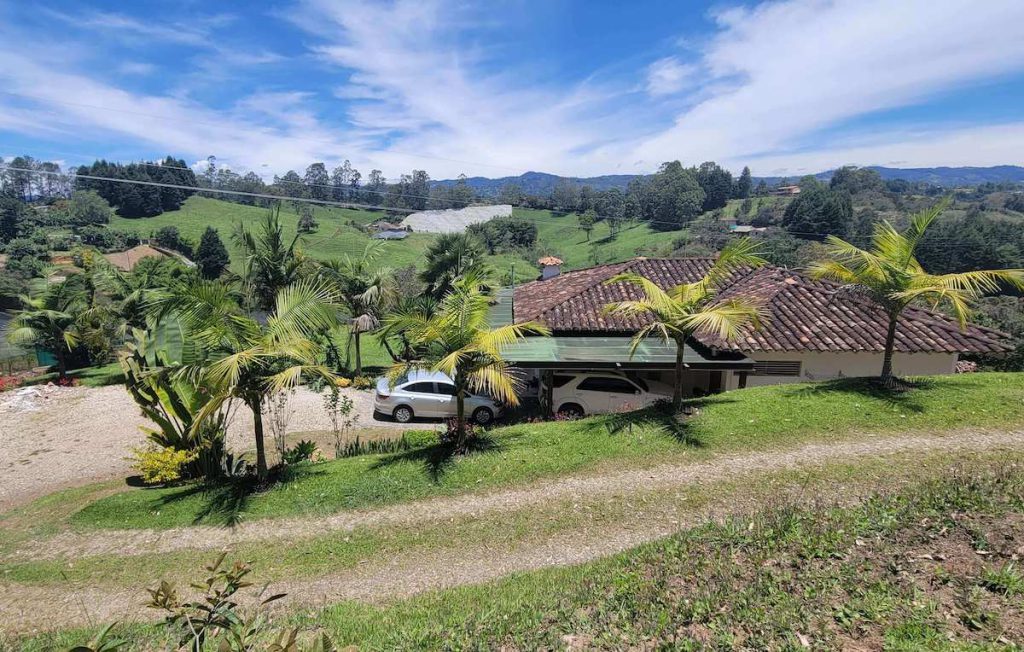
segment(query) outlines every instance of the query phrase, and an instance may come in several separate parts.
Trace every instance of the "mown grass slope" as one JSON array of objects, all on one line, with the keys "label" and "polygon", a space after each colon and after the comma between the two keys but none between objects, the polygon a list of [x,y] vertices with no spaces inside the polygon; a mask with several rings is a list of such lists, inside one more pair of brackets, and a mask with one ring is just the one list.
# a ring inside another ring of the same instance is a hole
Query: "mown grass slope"
[{"label": "mown grass slope", "polygon": [[193,524],[229,522],[241,509],[248,519],[327,513],[527,483],[537,479],[599,469],[649,465],[676,459],[700,459],[723,453],[789,445],[808,440],[822,441],[876,432],[931,431],[973,427],[1011,428],[1024,423],[1024,375],[992,373],[931,378],[913,391],[897,396],[877,391],[866,381],[848,380],[816,384],[754,388],[691,401],[702,413],[683,425],[654,411],[590,418],[579,421],[523,424],[493,429],[474,454],[452,457],[442,445],[425,445],[400,454],[362,456],[296,468],[286,481],[263,493],[249,494],[232,485],[209,487],[198,485],[122,492],[94,502],[71,517],[74,525],[89,528],[166,528]]},{"label": "mown grass slope", "polygon": [[[613,234],[607,221],[596,223],[589,240],[578,227],[576,216],[555,214],[549,211],[516,208],[514,214],[534,222],[538,226],[537,253],[561,256],[569,269],[628,259],[638,255],[667,256],[674,250],[673,243],[682,231],[657,232],[645,223],[626,223],[618,233]],[[227,246],[234,265],[239,264],[238,250],[229,238],[237,223],[245,223],[254,227],[267,209],[193,195],[176,211],[170,211],[154,217],[131,219],[115,216],[109,226],[148,237],[164,226],[176,226],[184,237],[196,243],[207,226],[216,228]],[[386,212],[314,206],[314,215],[319,224],[317,231],[302,237],[302,249],[313,258],[326,259],[359,255],[372,239],[357,226],[386,217]],[[385,241],[382,261],[393,267],[422,264],[424,252],[437,235],[426,233],[414,233],[402,241]],[[491,262],[503,278],[514,269],[517,280],[523,281],[535,278],[537,271],[533,254],[511,252],[489,257]],[[284,202],[280,213],[286,237],[295,237],[298,217],[290,203]]]},{"label": "mown grass slope", "polygon": [[1024,573],[1015,561],[1021,542],[1023,471],[1007,464],[988,472],[966,474],[954,468],[936,479],[914,484],[897,493],[875,497],[859,508],[845,509],[782,505],[745,517],[693,529],[610,559],[578,567],[529,573],[486,585],[439,592],[378,607],[346,602],[315,616],[315,621],[341,645],[356,644],[362,649],[805,649],[999,649],[1024,637]]},{"label": "mown grass slope", "polygon": [[[230,237],[237,223],[244,223],[255,229],[259,221],[266,214],[266,209],[223,201],[194,195],[187,200],[179,210],[166,212],[155,217],[131,219],[114,216],[109,227],[130,231],[146,237],[165,226],[176,226],[183,236],[197,244],[207,225],[216,228],[227,246],[234,266],[239,264],[238,250]],[[314,207],[314,215],[319,224],[317,232],[302,236],[302,249],[310,256],[321,259],[339,258],[344,255],[359,256],[372,239],[356,226],[384,217],[386,213],[328,207]],[[402,241],[388,241],[383,244],[384,252],[382,258],[389,266],[398,267],[417,263],[434,236],[427,234],[413,234]],[[291,238],[296,234],[298,217],[290,203],[284,202],[280,216],[286,237]]]},{"label": "mown grass slope", "polygon": [[[707,523],[608,558],[579,565],[520,573],[487,583],[433,591],[410,598],[374,603],[344,602],[318,610],[304,609],[278,616],[274,625],[328,634],[338,647],[353,645],[362,650],[423,649],[718,649],[823,649],[966,650],[1011,649],[1024,635],[1024,574],[1016,562],[1022,539],[1024,476],[1018,454],[999,461],[948,461],[913,480],[881,486],[852,506],[832,503],[835,493],[817,503],[813,495],[773,500],[767,494],[754,506],[722,522]],[[7,640],[13,650],[65,649],[88,639],[94,629],[60,631]],[[117,625],[117,633],[145,650],[171,647],[176,632],[154,624]],[[254,579],[259,585],[263,564],[256,565]],[[284,560],[265,560],[271,571]]]}]

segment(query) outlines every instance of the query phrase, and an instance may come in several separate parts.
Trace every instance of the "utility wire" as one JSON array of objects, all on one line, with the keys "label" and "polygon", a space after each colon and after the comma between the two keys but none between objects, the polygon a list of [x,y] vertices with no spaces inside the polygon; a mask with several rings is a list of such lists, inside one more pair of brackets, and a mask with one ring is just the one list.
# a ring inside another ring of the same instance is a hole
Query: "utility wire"
[{"label": "utility wire", "polygon": [[[75,178],[80,178],[99,181],[171,188],[201,192],[208,192],[275,200],[286,200],[304,202],[341,208],[384,208],[382,207],[353,203],[276,195],[267,193],[256,193],[223,189],[207,188],[178,184],[131,179],[122,179],[92,175],[75,174]],[[6,166],[0,166],[0,170],[4,170],[63,177],[68,175],[62,173]],[[387,207],[388,211],[420,212],[414,209]]]},{"label": "utility wire", "polygon": [[[122,179],[92,175],[83,175],[75,174],[73,177],[99,181],[181,189],[200,193],[207,192],[250,197],[280,201],[302,202],[345,209],[361,209],[381,211],[413,213],[422,212],[416,209],[400,208],[350,202],[340,202],[302,197],[247,192],[132,179]],[[625,222],[635,226],[658,224],[674,226],[681,229],[689,225],[660,220],[641,220],[629,218],[596,215],[597,220]],[[65,173],[29,169],[5,165],[0,166],[0,170],[5,170],[60,177],[70,176]],[[827,233],[785,231],[792,235],[823,238],[833,234]],[[532,216],[533,221],[547,221],[552,224],[565,222],[562,218],[552,216],[548,217]],[[852,236],[849,240],[869,242],[872,236]],[[959,243],[959,238],[952,236],[946,238],[933,238],[929,241],[948,240],[953,243]],[[484,204],[476,206],[494,206],[497,204]],[[519,208],[529,208],[521,205],[515,205]]]}]

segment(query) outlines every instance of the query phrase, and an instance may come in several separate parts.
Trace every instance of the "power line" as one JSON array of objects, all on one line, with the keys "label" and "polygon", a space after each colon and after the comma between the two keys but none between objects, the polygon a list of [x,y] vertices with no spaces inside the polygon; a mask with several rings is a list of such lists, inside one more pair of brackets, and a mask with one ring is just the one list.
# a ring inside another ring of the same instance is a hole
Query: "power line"
[{"label": "power line", "polygon": [[[374,208],[379,209],[383,207],[353,203],[276,195],[267,193],[256,193],[223,189],[205,188],[180,184],[130,179],[122,179],[92,175],[74,174],[75,178],[80,178],[99,181],[171,188],[201,192],[209,192],[274,200],[279,201],[283,200],[298,201],[341,208]],[[62,177],[67,175],[61,173],[8,166],[0,166],[0,170],[6,170]],[[388,211],[420,212],[414,209],[388,207]]]},{"label": "power line", "polygon": [[[340,202],[302,197],[238,191],[132,179],[121,179],[92,175],[75,174],[75,178],[80,178],[99,181],[160,187],[187,190],[201,193],[206,192],[250,197],[280,201],[304,202],[344,209],[367,209],[367,210],[414,213],[422,212],[416,209],[400,208],[348,202]],[[636,226],[658,224],[669,225],[680,228],[685,228],[687,224],[658,220],[640,220],[622,217],[603,216],[597,215],[598,220],[625,222]],[[0,166],[0,170],[6,170],[59,177],[69,176],[63,173],[8,166]],[[822,233],[787,231],[788,234],[823,238],[834,234]],[[563,221],[553,215],[548,217],[532,216],[533,221],[548,220],[552,223]],[[954,236],[946,238],[932,238],[931,242],[947,240],[951,243],[959,243],[959,239]],[[849,239],[869,242],[872,235],[854,237]],[[483,207],[497,205],[483,203]],[[517,208],[529,208],[518,204]]]}]

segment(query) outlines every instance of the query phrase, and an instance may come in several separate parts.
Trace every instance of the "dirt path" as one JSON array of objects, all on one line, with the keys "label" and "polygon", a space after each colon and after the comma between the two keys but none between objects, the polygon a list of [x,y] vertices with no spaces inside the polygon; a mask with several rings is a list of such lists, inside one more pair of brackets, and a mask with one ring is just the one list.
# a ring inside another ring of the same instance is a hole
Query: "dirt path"
[{"label": "dirt path", "polygon": [[[626,471],[610,475],[563,478],[521,489],[495,492],[472,498],[445,498],[311,521],[288,520],[253,523],[232,530],[202,527],[160,532],[99,532],[92,535],[62,535],[43,543],[33,554],[46,555],[49,546],[59,555],[117,554],[223,547],[236,542],[316,535],[345,528],[406,524],[516,510],[574,498],[595,501],[605,497],[703,486],[726,479],[815,466],[842,461],[918,453],[1024,450],[1024,431],[995,432],[970,430],[931,435],[895,436],[865,436],[857,441],[806,445],[794,449],[733,455],[708,462],[659,466],[654,469]],[[492,580],[516,572],[581,563],[618,552],[710,519],[722,518],[750,507],[730,500],[691,510],[664,509],[636,514],[615,524],[555,535],[542,540],[513,541],[507,546],[465,546],[453,555],[450,550],[400,552],[392,556],[327,576],[273,583],[274,590],[289,593],[288,607],[303,606],[314,608],[347,599],[374,601],[410,596],[420,592]],[[0,584],[0,619],[13,631],[87,625],[118,619],[124,621],[153,618],[154,613],[141,607],[146,595],[141,587],[128,589]],[[858,502],[859,494],[839,485],[808,500]]]},{"label": "dirt path", "polygon": [[[144,444],[144,437],[139,427],[147,423],[123,385],[98,388],[46,386],[0,393],[0,511],[63,488],[126,475],[131,467],[127,460],[132,448]],[[322,396],[300,387],[289,403],[292,412],[288,432],[304,432],[330,429],[330,421],[322,408]],[[434,423],[403,425],[372,419],[372,392],[343,390],[353,401],[359,425],[393,429],[436,428]],[[251,448],[252,416],[246,410],[238,410],[233,418],[229,430],[229,446],[243,452]]]},{"label": "dirt path", "polygon": [[526,488],[508,489],[479,494],[430,499],[370,510],[344,512],[328,517],[305,517],[251,521],[231,528],[204,526],[158,530],[99,530],[87,533],[66,532],[45,540],[33,542],[9,555],[10,559],[46,559],[110,554],[131,555],[189,550],[220,549],[244,542],[282,540],[291,541],[364,527],[404,526],[468,517],[475,517],[553,502],[646,491],[660,491],[686,487],[695,483],[721,480],[758,471],[778,471],[822,464],[841,460],[919,451],[923,452],[981,450],[1003,447],[1024,448],[1024,431],[992,432],[971,430],[931,435],[876,436],[866,435],[857,440],[830,444],[809,444],[793,449],[727,455],[707,462],[667,464],[655,467],[592,475],[571,476],[535,483]]}]

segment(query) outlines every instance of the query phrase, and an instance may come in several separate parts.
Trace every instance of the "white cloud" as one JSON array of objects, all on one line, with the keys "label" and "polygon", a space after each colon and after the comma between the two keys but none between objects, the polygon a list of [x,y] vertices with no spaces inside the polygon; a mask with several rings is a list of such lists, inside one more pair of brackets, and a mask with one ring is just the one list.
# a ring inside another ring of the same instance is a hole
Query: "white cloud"
[{"label": "white cloud", "polygon": [[720,30],[704,50],[702,63],[711,72],[708,81],[723,81],[728,85],[679,116],[672,127],[638,145],[631,156],[650,165],[671,158],[738,161],[752,156],[794,147],[810,134],[853,117],[921,102],[941,92],[1024,68],[1024,39],[1020,39],[1020,26],[1024,21],[1024,4],[1016,0],[994,0],[981,4],[967,0],[905,0],[896,4],[887,0],[833,1],[819,0],[793,0],[725,11],[715,16]]},{"label": "white cloud", "polygon": [[[66,138],[96,137],[105,134],[116,134],[152,148],[157,154],[172,152],[194,157],[214,155],[224,164],[261,171],[278,172],[291,168],[301,169],[314,160],[333,161],[340,152],[364,152],[358,140],[343,137],[336,131],[325,127],[295,104],[302,99],[294,94],[258,95],[240,99],[236,107],[228,110],[215,110],[186,99],[135,93],[80,75],[42,66],[19,52],[0,49],[0,84],[8,94],[0,97],[0,126],[40,135],[64,134]],[[263,170],[262,163],[273,165],[269,170]],[[39,84],[38,79],[47,79],[47,84]]]},{"label": "white cloud", "polygon": [[413,166],[428,168],[433,176],[450,176],[464,171],[495,175],[540,168],[570,173],[580,159],[612,133],[628,133],[636,129],[610,100],[621,91],[580,84],[569,88],[550,89],[516,79],[514,75],[487,73],[486,51],[459,48],[461,30],[474,23],[463,7],[434,0],[399,0],[390,4],[363,2],[336,3],[325,0],[308,0],[295,22],[327,40],[315,49],[323,60],[351,72],[351,83],[334,95],[363,100],[348,107],[350,120],[364,135],[388,135],[394,144],[384,147],[376,156],[391,170],[406,170]]},{"label": "white cloud", "polygon": [[1024,163],[1021,153],[1024,142],[1024,121],[996,125],[939,129],[924,129],[911,132],[892,132],[877,135],[864,144],[841,144],[837,146],[806,151],[778,153],[750,158],[748,162],[754,175],[795,176],[831,169],[844,165],[878,165],[890,167],[987,166]]},{"label": "white cloud", "polygon": [[[736,168],[748,163],[761,175],[785,168],[787,175],[849,163],[918,165],[1019,163],[1024,146],[1024,128],[1018,122],[990,128],[966,123],[880,131],[849,127],[840,141],[828,129],[856,117],[927,101],[938,94],[1024,70],[1023,2],[995,0],[980,4],[959,0],[791,0],[723,11],[713,16],[718,29],[709,37],[685,41],[686,55],[667,54],[615,84],[602,83],[599,73],[575,83],[545,83],[481,45],[475,28],[494,19],[456,0],[396,0],[392,2],[305,0],[288,17],[308,32],[309,49],[323,67],[302,64],[324,78],[324,92],[298,92],[279,81],[265,92],[248,92],[225,109],[198,102],[197,86],[232,83],[236,67],[291,63],[272,51],[214,37],[232,18],[220,15],[184,26],[153,24],[114,13],[83,14],[68,19],[141,48],[150,40],[187,44],[198,69],[180,71],[160,94],[133,93],[77,69],[91,60],[75,45],[56,56],[26,48],[14,38],[0,39],[0,85],[6,93],[30,95],[31,102],[0,94],[0,129],[49,137],[56,133],[93,138],[102,135],[199,160],[211,153],[221,162],[270,174],[349,157],[360,169],[381,168],[389,177],[419,167],[439,178],[462,172],[495,176],[533,169],[573,175],[652,171],[663,160],[681,159],[687,164],[714,159]],[[333,96],[348,115],[328,120],[322,102]],[[121,74],[145,74],[145,64],[122,63]]]},{"label": "white cloud", "polygon": [[696,72],[696,66],[684,64],[675,57],[665,57],[654,62],[647,68],[647,81],[646,88],[649,95],[656,97],[678,93],[687,86]]},{"label": "white cloud", "polygon": [[118,72],[125,75],[136,75],[143,76],[152,74],[157,68],[151,63],[126,61],[120,64],[117,68]]}]

